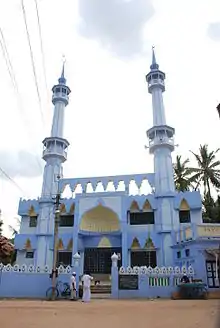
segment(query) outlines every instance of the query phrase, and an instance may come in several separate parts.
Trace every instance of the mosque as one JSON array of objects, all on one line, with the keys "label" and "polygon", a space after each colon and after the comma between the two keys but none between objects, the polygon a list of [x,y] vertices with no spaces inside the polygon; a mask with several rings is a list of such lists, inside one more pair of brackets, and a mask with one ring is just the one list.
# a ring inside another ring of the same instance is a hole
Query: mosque
[{"label": "mosque", "polygon": [[[69,186],[73,194],[71,198],[61,199],[57,248],[58,254],[58,263],[67,266],[73,264],[73,255],[77,252],[81,255],[80,272],[87,270],[93,275],[100,274],[109,276],[111,269],[111,254],[117,253],[120,267],[149,266],[153,268],[157,266],[192,266],[199,277],[208,283],[209,288],[219,287],[218,271],[219,263],[220,225],[212,224],[204,224],[202,220],[202,203],[200,193],[196,191],[182,193],[175,190],[171,152],[175,149],[174,135],[176,130],[167,124],[163,99],[163,93],[165,89],[165,73],[160,70],[153,49],[150,70],[146,77],[149,92],[152,98],[153,120],[153,126],[146,132],[149,142],[148,148],[154,159],[154,173],[133,174],[129,175],[76,178],[64,178],[62,165],[67,159],[67,151],[69,143],[64,137],[64,113],[68,104],[71,91],[67,85],[63,68],[61,76],[52,90],[52,102],[54,106],[53,122],[50,137],[43,139],[43,157],[45,164],[41,196],[37,199],[28,200],[20,199],[18,213],[21,217],[21,225],[20,232],[15,239],[15,247],[17,251],[17,264],[22,265],[47,266],[52,267],[54,240],[54,198],[57,193],[62,193],[66,186]],[[144,193],[143,187],[147,182],[150,186],[150,193]],[[131,193],[132,185],[136,187],[137,191],[135,195]]]}]

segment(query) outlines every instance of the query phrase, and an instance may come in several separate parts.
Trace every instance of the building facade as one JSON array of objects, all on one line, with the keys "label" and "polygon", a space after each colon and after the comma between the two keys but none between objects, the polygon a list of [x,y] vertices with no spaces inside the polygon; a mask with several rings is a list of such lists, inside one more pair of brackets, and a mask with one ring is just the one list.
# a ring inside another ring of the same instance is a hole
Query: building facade
[{"label": "building facade", "polygon": [[202,224],[202,203],[200,193],[196,191],[180,193],[175,190],[173,172],[172,158],[171,154],[175,149],[174,139],[175,129],[167,124],[163,100],[163,93],[165,89],[165,74],[158,67],[153,49],[150,71],[146,77],[149,92],[152,98],[153,120],[153,127],[146,132],[149,142],[148,148],[154,159],[154,173],[114,176],[64,179],[62,165],[67,159],[67,150],[69,143],[63,136],[64,117],[65,109],[69,102],[70,89],[66,84],[63,67],[62,73],[57,85],[53,87],[52,101],[54,105],[54,112],[51,136],[43,140],[43,158],[46,162],[44,170],[43,183],[41,196],[37,199],[29,200],[20,200],[18,213],[21,217],[21,229],[15,240],[15,246],[17,250],[17,263],[42,267],[46,265],[52,268],[54,237],[54,196],[58,193],[62,193],[68,184],[74,196],[68,199],[62,199],[60,207],[59,231],[57,247],[58,253],[58,263],[67,266],[73,264],[73,255],[78,252],[81,256],[80,273],[87,271],[94,275],[98,274],[107,275],[111,274],[111,254],[116,253],[119,258],[119,265],[124,267],[145,266],[149,267],[192,266],[197,277],[207,282],[210,288],[219,286],[218,277],[218,252],[220,240],[220,225]]}]

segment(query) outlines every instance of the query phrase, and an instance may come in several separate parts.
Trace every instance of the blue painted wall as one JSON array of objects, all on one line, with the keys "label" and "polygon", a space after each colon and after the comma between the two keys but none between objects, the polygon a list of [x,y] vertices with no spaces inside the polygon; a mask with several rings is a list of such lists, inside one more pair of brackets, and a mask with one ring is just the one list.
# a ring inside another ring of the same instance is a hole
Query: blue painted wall
[{"label": "blue painted wall", "polygon": [[[4,272],[0,272],[0,297],[9,298],[40,298],[45,299],[46,295],[46,291],[51,285],[51,280],[48,273],[28,273]],[[69,282],[70,278],[70,274],[59,274],[59,280],[63,282]]]}]

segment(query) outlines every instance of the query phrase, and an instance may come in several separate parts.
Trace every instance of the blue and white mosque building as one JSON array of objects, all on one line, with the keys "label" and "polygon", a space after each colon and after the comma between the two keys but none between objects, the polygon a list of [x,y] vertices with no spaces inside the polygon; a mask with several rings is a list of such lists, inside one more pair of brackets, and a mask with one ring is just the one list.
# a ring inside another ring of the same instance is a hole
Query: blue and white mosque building
[{"label": "blue and white mosque building", "polygon": [[[163,93],[165,89],[165,73],[160,70],[153,49],[152,62],[149,72],[146,76],[148,91],[152,99],[153,125],[146,133],[149,143],[147,147],[154,160],[154,173],[78,178],[64,178],[62,165],[67,159],[67,152],[69,143],[64,137],[64,114],[68,105],[71,91],[65,78],[64,68],[57,84],[53,87],[52,102],[54,106],[53,122],[50,136],[43,140],[43,157],[45,164],[41,196],[37,199],[28,200],[20,199],[18,213],[21,217],[21,229],[15,240],[15,247],[17,251],[17,262],[19,266],[24,264],[42,267],[46,265],[52,269],[54,241],[54,198],[57,193],[62,193],[68,184],[74,196],[68,199],[61,198],[58,239],[57,245],[58,255],[58,263],[67,266],[72,264],[74,254],[79,253],[81,258],[80,265],[80,275],[86,269],[93,275],[109,275],[111,271],[111,257],[114,252],[118,255],[118,265],[125,267],[145,266],[149,267],[193,267],[196,277],[206,282],[210,288],[219,287],[218,272],[218,254],[220,239],[220,225],[214,224],[204,224],[202,220],[202,204],[200,192],[195,191],[182,193],[175,190],[172,159],[172,153],[175,148],[175,129],[167,124],[163,99]],[[147,182],[150,186],[150,193],[145,194],[143,187]],[[137,193],[132,196],[131,189],[132,184],[136,186]],[[97,191],[101,186],[103,191]]]}]

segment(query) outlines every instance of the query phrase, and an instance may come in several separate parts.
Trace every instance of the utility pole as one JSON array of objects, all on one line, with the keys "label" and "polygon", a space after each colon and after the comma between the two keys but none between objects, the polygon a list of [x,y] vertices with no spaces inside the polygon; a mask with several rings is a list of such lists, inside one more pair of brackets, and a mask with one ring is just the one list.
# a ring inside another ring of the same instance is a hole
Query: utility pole
[{"label": "utility pole", "polygon": [[220,119],[220,103],[219,103],[216,108],[218,112],[219,116]]},{"label": "utility pole", "polygon": [[[216,273],[218,277],[219,285],[219,289],[220,287],[220,243],[219,245],[218,254],[217,265],[217,269],[216,267],[217,272]],[[216,108],[218,113],[220,119],[220,103],[219,103]]]},{"label": "utility pole", "polygon": [[[53,260],[52,279],[52,300],[54,301],[56,298],[56,289],[57,271],[57,255],[58,249],[57,251],[58,244],[58,232],[60,216],[60,210],[59,208],[60,204],[61,196],[59,192],[59,188],[58,188],[58,192],[55,198],[55,212],[54,231],[54,236],[53,255]],[[58,182],[58,186],[59,186],[59,180]]]}]

